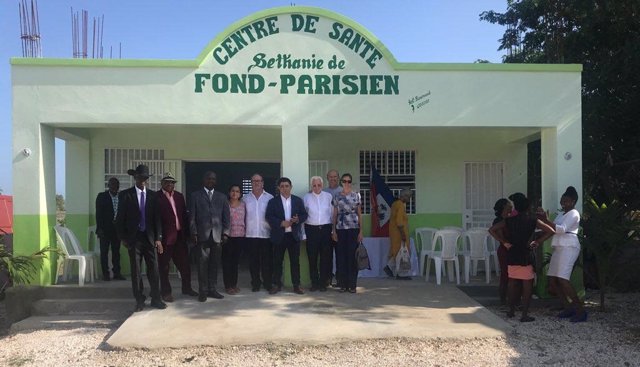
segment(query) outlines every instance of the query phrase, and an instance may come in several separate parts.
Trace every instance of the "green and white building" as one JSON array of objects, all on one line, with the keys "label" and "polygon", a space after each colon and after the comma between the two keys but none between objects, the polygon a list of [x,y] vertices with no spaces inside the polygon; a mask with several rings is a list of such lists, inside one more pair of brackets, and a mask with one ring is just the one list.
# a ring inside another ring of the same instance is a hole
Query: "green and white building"
[{"label": "green and white building", "polygon": [[[55,243],[55,138],[64,139],[66,148],[66,223],[83,240],[90,225],[94,224],[94,199],[112,175],[121,179],[121,189],[133,184],[125,171],[141,162],[149,164],[154,174],[152,189],[165,170],[177,174],[179,190],[187,193],[199,187],[201,171],[210,167],[218,171],[220,190],[226,190],[225,184],[250,178],[252,172],[266,172],[271,179],[281,175],[291,177],[296,194],[307,192],[310,175],[325,175],[328,168],[351,173],[367,198],[369,165],[375,165],[393,188],[410,187],[416,189],[410,217],[411,230],[421,226],[485,226],[493,219],[492,204],[499,198],[517,191],[527,192],[527,143],[541,140],[541,198],[544,208],[557,209],[560,195],[569,184],[582,190],[581,113],[581,65],[400,63],[365,27],[343,16],[324,9],[294,6],[270,9],[249,16],[233,24],[210,42],[194,60],[33,59],[17,58],[11,59],[13,110],[14,246],[18,253],[28,253]],[[50,285],[55,273],[55,261],[46,264],[38,282]]]}]

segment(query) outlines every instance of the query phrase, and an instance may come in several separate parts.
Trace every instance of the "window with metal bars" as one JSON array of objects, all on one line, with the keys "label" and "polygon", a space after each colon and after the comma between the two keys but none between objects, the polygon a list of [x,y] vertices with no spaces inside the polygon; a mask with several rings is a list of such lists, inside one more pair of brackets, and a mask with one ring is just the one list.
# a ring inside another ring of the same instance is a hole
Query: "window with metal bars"
[{"label": "window with metal bars", "polygon": [[393,151],[359,151],[359,165],[360,191],[363,202],[363,214],[370,214],[371,203],[370,192],[370,185],[371,167],[375,167],[395,197],[398,197],[401,190],[406,188],[411,189],[414,193],[409,203],[407,203],[407,212],[410,214],[416,214],[415,157],[415,151],[410,150],[404,151],[395,150]]},{"label": "window with metal bars", "polygon": [[[164,149],[140,149],[118,148],[105,148],[104,153],[104,165],[105,169],[104,174],[104,186],[106,191],[109,178],[116,177],[120,182],[120,188],[124,189],[134,184],[132,177],[128,175],[127,170],[136,168],[131,166],[134,162],[164,160]],[[156,189],[154,186],[149,188]],[[157,186],[159,187],[159,182]]]}]

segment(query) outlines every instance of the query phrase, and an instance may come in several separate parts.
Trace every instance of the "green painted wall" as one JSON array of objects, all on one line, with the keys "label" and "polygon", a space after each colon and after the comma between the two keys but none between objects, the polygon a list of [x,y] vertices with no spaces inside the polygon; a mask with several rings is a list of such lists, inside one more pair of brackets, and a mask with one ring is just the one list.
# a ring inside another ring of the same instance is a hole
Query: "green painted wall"
[{"label": "green painted wall", "polygon": [[[14,254],[19,255],[28,255],[38,251],[47,247],[56,247],[56,240],[53,228],[56,224],[56,215],[14,215],[14,222],[13,226],[14,232]],[[51,284],[55,276],[57,260],[57,255],[54,253],[50,253],[47,258],[42,261],[42,269],[39,275],[32,280],[32,284],[43,285]]]}]

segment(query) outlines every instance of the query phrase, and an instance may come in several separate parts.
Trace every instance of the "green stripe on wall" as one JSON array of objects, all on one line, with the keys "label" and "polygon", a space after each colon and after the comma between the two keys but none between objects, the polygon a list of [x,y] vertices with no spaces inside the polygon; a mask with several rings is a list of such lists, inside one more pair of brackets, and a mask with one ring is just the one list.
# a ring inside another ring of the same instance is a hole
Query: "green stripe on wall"
[{"label": "green stripe on wall", "polygon": [[[55,214],[49,215],[14,215],[14,222],[13,227],[14,231],[13,244],[13,252],[17,255],[28,255],[47,247],[56,247],[56,240],[53,228],[57,223]],[[57,255],[52,253],[47,258],[43,260],[40,274],[33,279],[31,284],[44,285],[51,285],[56,269]]]}]

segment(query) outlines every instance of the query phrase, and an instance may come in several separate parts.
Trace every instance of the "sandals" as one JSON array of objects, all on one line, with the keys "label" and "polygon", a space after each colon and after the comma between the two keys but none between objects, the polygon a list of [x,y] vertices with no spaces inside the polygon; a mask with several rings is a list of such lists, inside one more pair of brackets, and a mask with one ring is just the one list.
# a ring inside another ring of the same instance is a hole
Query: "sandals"
[{"label": "sandals", "polygon": [[522,321],[522,323],[535,321],[535,318],[534,318],[530,316],[522,316],[520,320],[521,323]]},{"label": "sandals", "polygon": [[570,309],[565,309],[563,310],[559,313],[557,315],[558,318],[570,318],[576,315],[576,310],[572,308],[568,308]]},{"label": "sandals", "polygon": [[575,314],[572,318],[571,316],[570,322],[574,323],[581,322],[586,322],[587,320],[587,312],[585,311],[581,314]]},{"label": "sandals", "polygon": [[515,316],[515,312],[513,311],[509,311],[506,313],[506,317],[511,318]]}]

